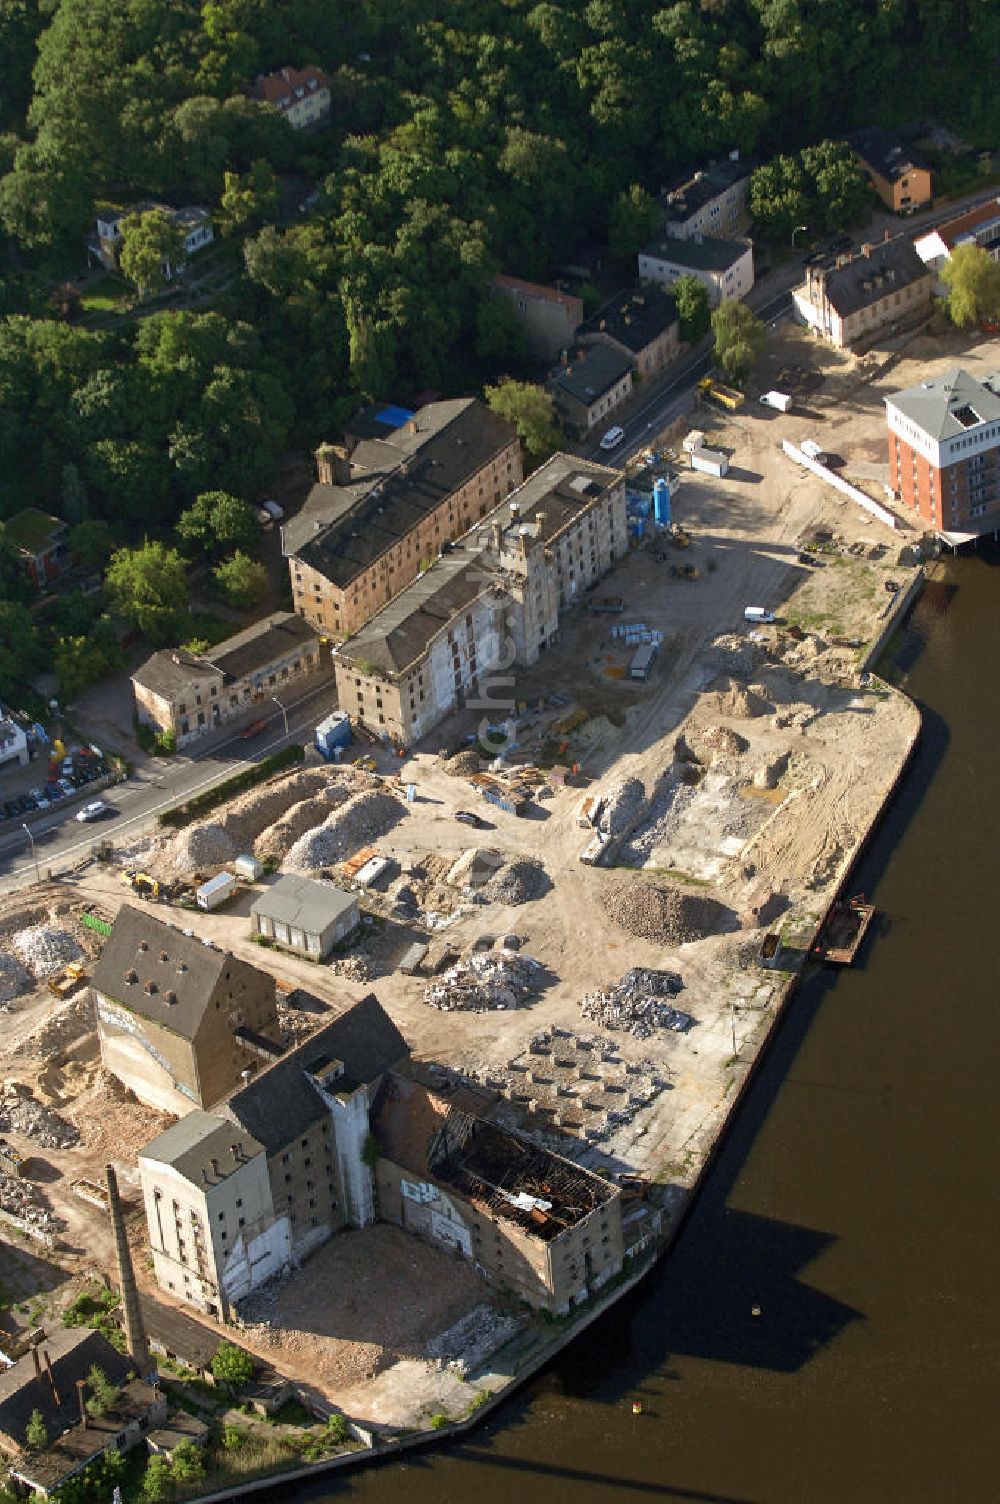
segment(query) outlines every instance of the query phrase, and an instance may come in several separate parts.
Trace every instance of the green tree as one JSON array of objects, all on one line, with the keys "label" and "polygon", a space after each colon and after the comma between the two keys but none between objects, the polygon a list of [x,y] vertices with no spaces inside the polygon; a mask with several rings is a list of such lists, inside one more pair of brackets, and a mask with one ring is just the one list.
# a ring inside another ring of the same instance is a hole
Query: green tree
[{"label": "green tree", "polygon": [[227,171],[224,175],[224,187],[220,202],[224,232],[229,234],[241,229],[255,228],[276,217],[280,206],[280,186],[273,170],[265,160],[257,159],[252,164],[249,173],[240,174]]},{"label": "green tree", "polygon": [[1000,263],[995,262],[986,250],[970,241],[956,246],[940,272],[941,279],[948,288],[946,304],[951,321],[959,328],[966,328],[983,321],[1000,319]]},{"label": "green tree", "polygon": [[205,1476],[204,1461],[199,1447],[190,1441],[182,1441],[174,1448],[171,1463],[172,1474],[177,1483],[186,1486],[200,1482]]},{"label": "green tree", "polygon": [[663,221],[663,214],[656,200],[640,185],[634,184],[617,196],[611,210],[609,225],[609,245],[612,256],[619,261],[631,262],[641,247],[647,243],[661,226]]},{"label": "green tree", "polygon": [[800,158],[788,155],[778,155],[754,170],[751,176],[750,193],[750,207],[753,218],[771,237],[783,242],[788,241],[797,226],[808,222],[811,210],[807,179]]},{"label": "green tree", "polygon": [[237,1387],[249,1383],[256,1369],[252,1357],[234,1344],[223,1340],[210,1364],[212,1375],[221,1382]]},{"label": "green tree", "polygon": [[170,1464],[166,1458],[160,1455],[154,1455],[147,1464],[142,1485],[142,1495],[148,1504],[164,1504],[174,1496],[175,1482]]},{"label": "green tree", "polygon": [[113,536],[108,524],[97,519],[87,519],[77,523],[68,530],[67,539],[69,550],[86,568],[102,569],[110,554],[113,544]]},{"label": "green tree", "polygon": [[534,464],[540,464],[559,448],[560,436],[556,421],[554,399],[544,388],[530,383],[508,380],[496,386],[486,386],[484,390],[485,399],[490,409],[514,426],[524,446],[527,459]]},{"label": "green tree", "polygon": [[199,495],[191,506],[181,513],[176,525],[177,536],[198,548],[216,554],[231,549],[249,550],[255,547],[259,540],[259,526],[252,510],[246,502],[223,491],[209,491]]},{"label": "green tree", "polygon": [[125,665],[125,655],[119,647],[108,621],[98,621],[88,635],[62,636],[57,640],[53,655],[53,666],[58,677],[61,699],[68,704],[91,685],[120,671]]},{"label": "green tree", "polygon": [[79,523],[87,517],[89,509],[87,493],[76,464],[68,463],[62,467],[60,506],[60,516],[68,523]]},{"label": "green tree", "polygon": [[26,1427],[25,1436],[25,1443],[31,1451],[40,1451],[48,1444],[48,1432],[41,1412],[37,1408],[32,1411]]},{"label": "green tree", "polygon": [[746,303],[726,298],[711,315],[711,323],[715,339],[715,356],[728,375],[739,379],[747,374],[761,353],[766,342],[766,327]]},{"label": "green tree", "polygon": [[230,558],[223,561],[212,570],[217,590],[227,603],[238,608],[249,608],[262,602],[266,597],[269,585],[267,572],[263,565],[255,561],[241,551],[236,551]]},{"label": "green tree", "polygon": [[710,327],[710,314],[708,293],[704,284],[691,274],[687,274],[677,279],[670,290],[676,304],[680,323],[681,338],[688,343],[696,343]]},{"label": "green tree", "polygon": [[181,612],[188,606],[188,595],[185,562],[179,552],[158,541],[147,541],[137,549],[119,549],[112,556],[105,577],[106,587],[119,613],[155,645],[165,645],[174,636]]},{"label": "green tree", "polygon": [[851,148],[843,141],[826,140],[802,149],[801,160],[805,174],[810,181],[815,213],[822,228],[828,232],[843,230],[855,224],[863,217],[872,194],[865,177]]},{"label": "green tree", "polygon": [[18,689],[29,683],[33,675],[46,668],[47,657],[30,611],[20,602],[0,599],[0,701],[12,698]]},{"label": "green tree", "polygon": [[112,1383],[103,1369],[98,1364],[92,1364],[88,1372],[87,1379],[92,1392],[85,1402],[88,1414],[95,1418],[101,1418],[116,1406],[120,1395],[120,1388]]},{"label": "green tree", "polygon": [[182,235],[164,210],[153,209],[139,214],[128,215],[122,220],[119,264],[123,275],[136,286],[141,296],[145,297],[162,289],[171,273],[176,270],[183,253]]}]

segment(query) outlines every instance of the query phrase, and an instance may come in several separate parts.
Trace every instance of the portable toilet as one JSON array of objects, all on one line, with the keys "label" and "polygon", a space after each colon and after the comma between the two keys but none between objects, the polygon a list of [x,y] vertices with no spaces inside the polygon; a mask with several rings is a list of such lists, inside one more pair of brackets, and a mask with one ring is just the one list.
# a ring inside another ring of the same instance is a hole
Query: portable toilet
[{"label": "portable toilet", "polygon": [[670,527],[671,523],[670,492],[668,482],[663,478],[659,478],[654,482],[653,495],[653,505],[656,524],[661,527]]}]

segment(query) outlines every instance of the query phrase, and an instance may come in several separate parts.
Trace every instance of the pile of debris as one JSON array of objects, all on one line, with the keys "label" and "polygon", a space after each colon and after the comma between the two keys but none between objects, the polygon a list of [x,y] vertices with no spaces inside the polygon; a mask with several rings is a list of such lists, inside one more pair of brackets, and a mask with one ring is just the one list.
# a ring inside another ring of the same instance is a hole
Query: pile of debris
[{"label": "pile of debris", "polygon": [[94,1009],[89,992],[85,990],[74,997],[58,1004],[38,1026],[20,1040],[10,1053],[15,1058],[33,1058],[47,1061],[61,1054],[94,1028]]},{"label": "pile of debris", "polygon": [[480,754],[477,748],[471,747],[458,752],[445,763],[445,772],[451,777],[467,777],[480,771],[481,761]]},{"label": "pile of debris", "polygon": [[184,828],[170,842],[162,857],[163,865],[171,868],[179,874],[221,866],[233,859],[238,853],[234,841],[222,824],[213,821]]},{"label": "pile of debris", "polygon": [[56,1216],[43,1202],[36,1188],[29,1181],[0,1173],[0,1211],[19,1222],[48,1235],[57,1233],[65,1227],[65,1222]]},{"label": "pile of debris", "polygon": [[516,860],[504,866],[480,888],[480,899],[492,903],[514,906],[540,899],[554,886],[542,863],[533,859],[526,858]]},{"label": "pile of debris", "polygon": [[463,888],[481,888],[492,880],[503,866],[504,858],[502,853],[492,848],[484,847],[471,847],[462,853],[446,873],[444,879],[451,886]]},{"label": "pile of debris", "polygon": [[0,1132],[12,1131],[30,1138],[44,1148],[53,1149],[71,1148],[79,1141],[80,1135],[75,1126],[34,1099],[28,1086],[18,1082],[5,1082],[0,1092]]},{"label": "pile of debris", "polygon": [[675,997],[685,984],[677,972],[635,966],[624,974],[618,983],[586,995],[581,1001],[582,1014],[606,1028],[628,1032],[637,1038],[647,1038],[658,1029],[664,1028],[683,1033],[695,1022],[692,1016],[673,1007],[663,999]]},{"label": "pile of debris", "polygon": [[606,796],[599,823],[599,830],[613,838],[626,834],[638,820],[646,801],[645,787],[639,778],[629,778],[612,788]]},{"label": "pile of debris", "polygon": [[451,1326],[430,1339],[426,1345],[426,1355],[464,1378],[478,1369],[495,1353],[513,1339],[519,1330],[519,1324],[514,1318],[485,1303],[479,1303]]},{"label": "pile of debris", "polygon": [[720,725],[712,725],[705,729],[700,738],[703,744],[721,756],[740,756],[748,750],[749,742],[730,728]]},{"label": "pile of debris", "polygon": [[44,978],[60,972],[69,963],[83,958],[84,951],[72,934],[65,930],[51,925],[39,924],[19,931],[13,936],[12,945],[21,961],[36,978]]},{"label": "pile of debris", "polygon": [[726,718],[739,719],[751,719],[770,713],[774,707],[760,692],[762,686],[749,687],[738,680],[723,681],[717,688],[714,701],[718,715]]},{"label": "pile of debris", "polygon": [[347,800],[319,825],[296,840],[287,854],[284,865],[291,871],[309,873],[337,864],[367,842],[385,835],[405,814],[405,806],[400,799],[382,790],[361,792]]},{"label": "pile of debris", "polygon": [[5,1006],[19,996],[32,989],[33,983],[32,978],[16,959],[0,951],[0,1006]]},{"label": "pile of debris", "polygon": [[364,983],[372,979],[374,974],[372,966],[368,958],[362,955],[357,954],[333,958],[328,964],[328,971],[346,980],[359,983]]},{"label": "pile of debris", "polygon": [[601,903],[610,919],[623,930],[640,938],[663,944],[676,945],[702,939],[715,932],[729,916],[729,911],[715,899],[675,887],[661,886],[642,880],[618,882],[605,889],[601,896]]},{"label": "pile of debris", "polygon": [[528,955],[504,950],[478,952],[452,966],[428,985],[423,994],[423,1001],[443,1011],[471,1011],[478,1012],[514,1008],[538,994],[541,989],[543,968],[539,962]]},{"label": "pile of debris", "polygon": [[254,843],[254,854],[262,859],[270,857],[280,861],[299,838],[322,823],[329,815],[332,809],[346,802],[351,796],[353,790],[342,785],[330,784],[317,795],[297,802],[285,811],[281,818],[267,828]]}]

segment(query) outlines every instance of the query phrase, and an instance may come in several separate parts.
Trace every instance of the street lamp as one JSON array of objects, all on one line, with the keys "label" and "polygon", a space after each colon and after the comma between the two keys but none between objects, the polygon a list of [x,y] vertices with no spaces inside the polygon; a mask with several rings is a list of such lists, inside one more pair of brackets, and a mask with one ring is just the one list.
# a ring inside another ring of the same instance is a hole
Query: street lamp
[{"label": "street lamp", "polygon": [[284,734],[286,738],[289,736],[288,719],[287,712],[285,708],[276,696],[272,696],[273,702],[277,705],[283,716],[284,722]]},{"label": "street lamp", "polygon": [[799,225],[793,228],[791,244],[793,250],[795,247],[795,238],[798,233],[807,231],[809,227],[806,225]]},{"label": "street lamp", "polygon": [[28,837],[31,846],[32,856],[36,869],[36,880],[40,883],[40,870],[33,836],[26,822],[22,822],[22,827]]}]

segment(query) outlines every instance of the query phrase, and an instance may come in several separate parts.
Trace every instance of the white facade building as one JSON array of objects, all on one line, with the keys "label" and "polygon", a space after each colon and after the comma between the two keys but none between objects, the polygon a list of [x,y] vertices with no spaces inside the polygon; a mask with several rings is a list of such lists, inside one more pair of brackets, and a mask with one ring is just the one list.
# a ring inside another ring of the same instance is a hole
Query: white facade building
[{"label": "white facade building", "polygon": [[738,300],[746,296],[754,285],[753,246],[748,240],[719,240],[712,237],[696,234],[687,240],[666,235],[651,242],[638,254],[639,280],[657,283],[669,289],[682,276],[692,275],[707,288],[711,308],[725,299]]}]

